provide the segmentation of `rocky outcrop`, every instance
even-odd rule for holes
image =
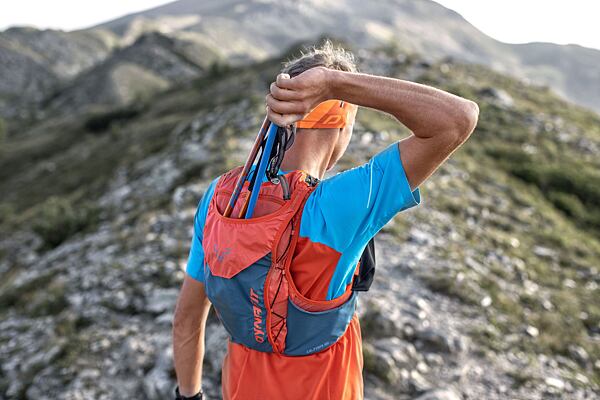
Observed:
[[[191,44],[173,39],[157,33],[149,33],[139,37],[133,44],[115,52],[93,68],[79,75],[65,87],[58,90],[49,103],[47,108],[51,111],[63,113],[83,110],[95,106],[114,106],[130,104],[149,98],[155,93],[177,84],[181,85],[190,82],[201,75],[215,59],[214,54],[199,46],[188,48]],[[194,53],[194,58],[188,57],[187,53]]]
[[[110,32],[101,29],[75,32],[65,32],[53,30],[38,30],[33,28],[15,27],[0,33],[0,96],[0,115],[13,118],[30,116],[36,107],[62,83],[75,77],[104,59],[117,44],[117,37]]]

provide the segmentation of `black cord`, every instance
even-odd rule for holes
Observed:
[[[266,174],[269,180],[273,180],[279,175],[279,171],[285,155],[285,153],[292,145],[294,141],[296,130],[295,125],[278,128],[272,150],[269,156],[269,162]]]

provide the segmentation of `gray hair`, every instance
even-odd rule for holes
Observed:
[[[321,46],[314,46],[306,52],[302,52],[300,57],[288,61],[283,65],[282,73],[287,73],[292,77],[296,76],[309,69],[320,66],[332,69],[350,72],[357,72],[357,68],[354,55],[349,51],[339,46],[335,46],[330,40],[325,40]]]

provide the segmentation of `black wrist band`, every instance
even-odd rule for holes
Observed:
[[[186,397],[181,395],[179,391],[179,387],[176,387],[175,391],[176,397],[176,399],[174,400],[202,400],[203,398],[203,394],[202,390],[195,395],[190,397]]]

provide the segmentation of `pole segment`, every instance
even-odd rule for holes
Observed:
[[[243,187],[243,186],[251,167],[255,160],[270,123],[267,117],[265,117],[255,141],[241,173],[239,176],[232,194],[223,215],[226,217],[230,217]]]
[[[247,211],[245,217],[247,219],[251,218],[257,201],[261,186],[263,177],[265,174],[267,166],[270,160],[271,151],[277,134],[278,126],[271,122],[268,132],[265,146],[263,150],[263,156],[261,157],[261,161],[258,166],[257,177],[257,181],[251,193]],[[257,182],[258,188],[256,185]]]

